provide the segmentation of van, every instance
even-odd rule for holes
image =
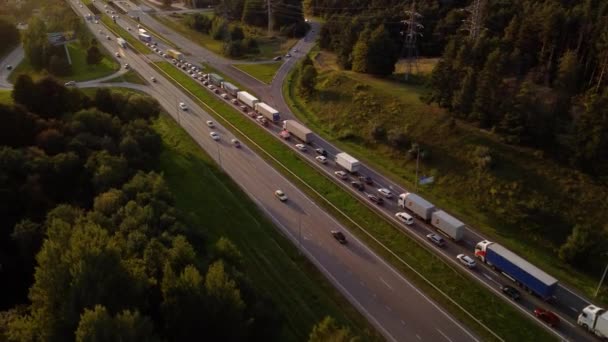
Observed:
[[[396,218],[407,225],[411,225],[414,224],[414,220],[412,216],[407,213],[403,212],[399,212],[395,214],[395,216]]]

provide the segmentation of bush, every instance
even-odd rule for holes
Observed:
[[[241,40],[232,40],[232,41],[225,43],[223,47],[223,51],[224,55],[231,57],[241,57],[244,53],[243,45]]]

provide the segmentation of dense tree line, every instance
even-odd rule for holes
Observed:
[[[15,22],[6,17],[0,17],[0,41],[2,43],[0,47],[0,55],[4,54],[4,53],[8,52],[7,49],[15,47],[19,41],[20,37]]]
[[[215,7],[215,12],[217,16],[225,17],[231,21],[240,21],[245,24],[262,28],[268,27],[268,12],[267,1],[263,0],[229,0],[227,1],[218,1]],[[284,35],[290,37],[302,37],[308,29],[308,25],[305,23],[302,8],[301,0],[273,0],[271,3],[271,15],[272,29],[280,31]]]
[[[0,341],[185,341],[194,337],[228,341],[249,340],[276,340],[281,328],[281,319],[269,299],[256,294],[242,269],[242,256],[233,243],[223,238],[209,245],[206,241],[203,227],[194,227],[175,209],[172,195],[160,174],[154,172],[161,145],[161,139],[149,125],[161,110],[154,99],[136,94],[124,95],[101,87],[91,99],[76,89],[68,89],[48,77],[35,82],[29,76],[21,75],[15,84],[13,95],[15,105],[0,105],[0,200],[3,204],[0,215],[0,268],[2,297],[0,319]]]

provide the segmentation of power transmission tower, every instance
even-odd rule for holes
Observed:
[[[424,36],[418,30],[425,28],[417,21],[422,19],[422,15],[415,11],[415,1],[413,1],[411,10],[405,10],[406,20],[400,21],[406,25],[406,30],[400,33],[405,36],[402,52],[402,56],[405,49],[406,61],[405,81],[409,79],[409,76],[413,74],[414,69],[418,70],[418,66],[417,62],[418,56],[418,51],[416,46],[417,36]]]
[[[482,24],[483,18],[483,12],[486,4],[486,0],[474,0],[472,4],[466,8],[461,10],[469,13],[469,19],[463,20],[464,24],[463,30],[468,31],[470,39],[475,42],[479,37],[483,28]]]

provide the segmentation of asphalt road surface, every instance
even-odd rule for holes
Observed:
[[[132,86],[148,93],[157,99],[161,105],[218,163],[267,214],[288,237],[294,241],[328,278],[378,329],[390,341],[473,341],[478,340],[474,335],[413,286],[395,270],[370,250],[309,198],[250,149],[245,141],[241,148],[235,148],[230,141],[233,137],[229,131],[217,123],[215,128],[208,128],[206,120],[215,120],[149,65],[148,57],[139,55],[128,49],[120,49],[120,63],[127,63],[147,80],[154,76],[158,81],[150,86]],[[349,242],[345,245],[338,244],[329,232],[336,229],[344,232]],[[273,194],[276,189],[282,189],[290,198],[286,203],[278,201]],[[100,25],[89,23],[94,33],[104,38],[108,31]],[[115,41],[99,40],[110,52],[118,49]],[[220,134],[220,141],[213,141],[209,134],[212,130]],[[178,109],[178,102],[183,102],[189,107],[186,111]],[[87,7],[73,6],[83,16]],[[105,83],[100,86],[114,86]],[[93,82],[86,86],[96,86]]]

